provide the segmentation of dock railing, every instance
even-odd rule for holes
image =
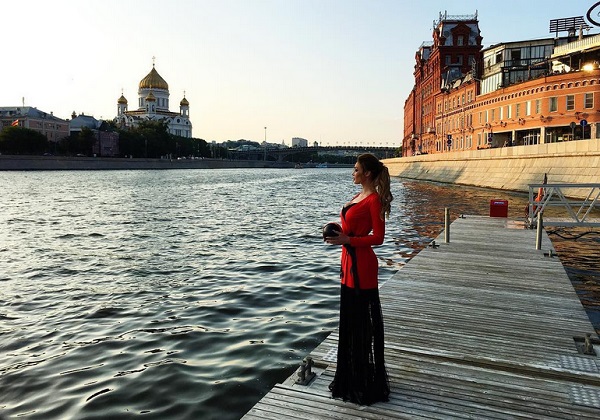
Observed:
[[[600,218],[597,218],[600,207],[600,183],[582,183],[578,184],[558,183],[553,184],[545,183],[529,184],[529,194],[527,222],[530,228],[537,226],[538,220],[542,218],[544,226],[583,227],[600,227]],[[544,211],[552,209],[552,217],[544,216]],[[581,199],[571,197],[586,197]],[[563,215],[567,217],[554,217]]]

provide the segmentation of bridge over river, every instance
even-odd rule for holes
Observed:
[[[266,160],[275,160],[281,162],[286,161],[289,156],[297,154],[341,154],[345,156],[357,156],[363,153],[371,153],[381,159],[386,158],[391,158],[397,155],[399,148],[395,147],[371,146],[327,146],[291,147],[287,148],[277,147],[261,147],[243,146],[239,148],[227,150],[231,159]]]

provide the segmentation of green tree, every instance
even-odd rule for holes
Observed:
[[[18,127],[5,127],[0,133],[0,152],[6,154],[26,154],[30,155],[43,153],[49,149],[49,143],[46,137],[37,131],[26,128]]]
[[[122,155],[127,156],[157,158],[168,155],[175,157],[186,156],[197,156],[210,157],[210,150],[205,140],[201,139],[175,136],[168,132],[168,126],[166,122],[158,121],[142,121],[139,125],[130,129],[123,129],[119,130],[119,149]]]
[[[88,156],[92,155],[92,149],[95,142],[97,141],[95,132],[87,127],[82,127],[80,132],[64,138],[59,141],[59,149],[62,154],[69,155],[73,155],[82,154]]]

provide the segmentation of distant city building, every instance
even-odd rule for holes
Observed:
[[[135,127],[142,121],[159,121],[166,122],[170,133],[177,136],[186,137],[192,137],[192,126],[189,114],[189,102],[185,97],[179,102],[180,109],[178,113],[169,111],[169,96],[170,96],[168,84],[159,74],[156,70],[153,63],[152,70],[140,81],[138,89],[138,109],[134,110],[128,110],[128,102],[123,93],[117,102],[118,112],[115,121],[120,127]]]
[[[70,127],[70,135],[77,135],[81,132],[83,128],[87,128],[94,131],[99,129],[102,121],[96,119],[95,117],[82,114],[77,115],[74,111],[71,116]]]
[[[97,156],[111,157],[119,155],[119,134],[113,131],[109,131],[108,124],[104,121],[95,119],[93,116],[83,115],[85,114],[76,115],[74,111],[70,123],[70,136],[78,136],[84,128],[86,128],[92,131],[94,135],[95,141],[92,147],[92,153]]]
[[[292,137],[292,147],[307,147],[308,145],[308,140],[307,140],[303,138],[294,137],[293,139]]]
[[[34,107],[24,106],[15,106],[11,107],[0,107],[0,128],[8,126],[17,126],[34,130],[42,134],[50,141],[57,142],[64,138],[69,136],[69,121],[54,116],[52,112],[48,113],[41,111]]]

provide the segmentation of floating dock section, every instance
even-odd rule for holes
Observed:
[[[380,288],[385,326],[385,353],[391,389],[390,401],[365,407],[331,398],[328,386],[333,378],[336,366],[337,330],[324,340],[310,355],[315,364],[312,370],[316,375],[308,385],[297,384],[297,373],[272,389],[242,418],[247,419],[432,419],[529,419],[600,419],[600,347],[597,336],[548,237],[544,232],[541,250],[535,250],[536,231],[524,228],[522,223],[504,218],[466,216],[450,224],[450,242],[444,243],[445,232],[435,240],[435,245],[424,249]]]

